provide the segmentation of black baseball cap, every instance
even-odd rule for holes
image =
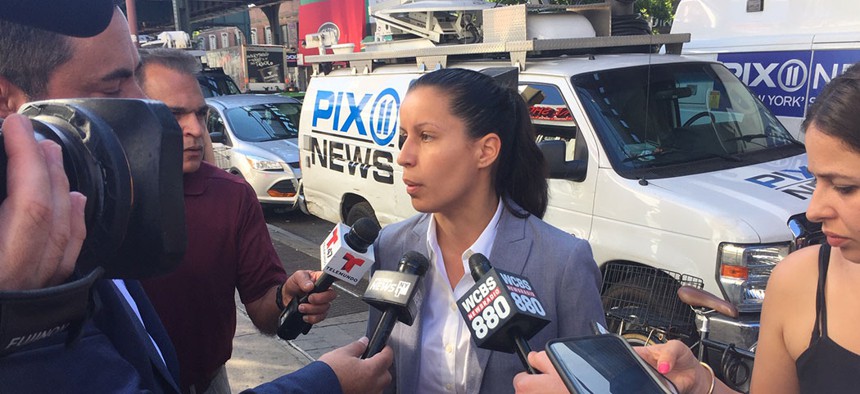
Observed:
[[[58,33],[65,35],[79,37],[89,37],[97,35],[106,29],[112,18],[115,0],[0,0],[0,19]]]

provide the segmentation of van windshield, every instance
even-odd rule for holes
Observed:
[[[226,117],[237,138],[244,141],[255,142],[260,142],[283,139],[297,138],[298,134],[299,115],[301,105],[296,103],[277,103],[248,106],[230,109],[224,112]]]
[[[658,178],[710,171],[774,160],[803,153],[804,148],[742,83],[721,64],[697,63],[651,65],[596,72],[574,76],[572,82],[616,171],[623,176],[630,178],[645,176]]]

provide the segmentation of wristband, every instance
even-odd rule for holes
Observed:
[[[712,379],[711,380],[710,387],[707,393],[708,394],[713,394],[714,389],[715,387],[716,379],[715,374],[712,368],[707,364],[703,362],[699,363],[709,372]]]
[[[95,282],[103,274],[103,269],[99,267],[83,277],[55,287],[23,291],[8,291],[0,292],[0,357],[10,354],[32,343],[63,333],[67,333],[67,344],[70,344],[77,339],[85,321],[90,316],[93,306],[91,290]]]
[[[286,308],[283,302],[282,290],[283,284],[281,284],[277,286],[276,291],[276,297],[275,301],[277,306],[280,311],[284,311]]]

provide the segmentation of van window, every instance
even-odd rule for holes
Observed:
[[[576,131],[576,126],[568,106],[557,85],[532,83],[520,85],[519,90],[524,99],[528,100],[530,114],[536,133],[536,142],[555,140],[566,141],[566,161],[574,160],[574,146]]]
[[[694,173],[773,160],[801,153],[802,147],[736,77],[722,65],[710,63],[668,64],[635,67],[590,73],[573,77],[572,83],[594,125],[615,169],[623,176],[638,177],[632,173],[646,168],[650,177],[677,176],[679,172]],[[660,170],[669,167],[673,169],[665,171]]]

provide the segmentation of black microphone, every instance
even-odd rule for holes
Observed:
[[[527,363],[527,355],[531,350],[527,341],[549,323],[544,309],[528,279],[524,277],[493,268],[484,254],[476,253],[469,257],[470,272],[476,283],[465,295],[458,300],[458,306],[477,346],[481,348],[509,353],[517,353],[527,371],[531,374],[540,373]]]
[[[361,358],[365,359],[371,357],[379,352],[384,348],[397,320],[411,326],[417,311],[412,301],[418,282],[430,266],[427,258],[419,252],[409,251],[401,257],[397,271],[376,271],[373,276],[362,299],[375,308],[383,312],[365,350]]]
[[[308,302],[308,297],[312,294],[326,291],[337,278],[357,285],[360,280],[370,269],[374,262],[373,257],[372,245],[378,235],[380,228],[374,220],[365,217],[357,220],[350,229],[342,223],[338,223],[320,246],[320,256],[323,273],[318,279],[312,291],[300,299],[293,298],[280,315],[279,323],[278,336],[285,340],[293,340],[300,334],[307,334],[312,325],[303,320],[304,314],[298,311],[298,305]]]

